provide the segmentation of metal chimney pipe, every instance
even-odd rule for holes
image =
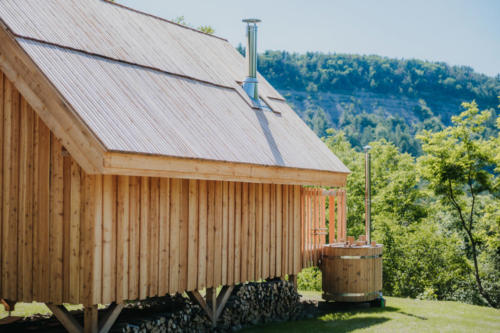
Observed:
[[[371,164],[370,153],[371,147],[368,145],[364,147],[365,155],[365,230],[367,243],[371,245]]]
[[[257,23],[262,21],[258,19],[244,19],[243,22],[247,23],[247,40],[246,57],[248,68],[248,75],[245,80],[243,84],[243,88],[252,99],[258,104],[259,100],[258,90],[257,71]]]

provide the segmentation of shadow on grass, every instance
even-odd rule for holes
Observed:
[[[396,312],[402,313],[399,308],[389,306],[384,308],[372,308],[365,304],[339,303],[319,302],[317,310],[314,314],[314,318],[292,322],[268,324],[249,328],[243,332],[285,332],[289,333],[298,332],[350,332],[354,330],[373,327],[391,320],[391,318],[383,315],[383,313]],[[369,316],[358,317],[357,314],[365,314]],[[374,313],[374,317],[369,315]]]
[[[411,317],[416,318],[422,320],[427,320],[427,318],[422,316],[415,315],[410,313],[407,313],[402,311],[398,311],[398,313]]]
[[[350,332],[354,330],[366,328],[381,324],[390,320],[390,318],[384,317],[378,317],[356,318],[337,320],[333,322],[324,321],[323,319],[315,319],[323,322],[323,326],[321,324],[318,330],[314,329],[315,332],[332,332],[332,331],[341,333]]]
[[[246,328],[243,332],[257,332],[261,333],[272,332],[284,332],[288,333],[303,332],[341,332],[339,333],[350,332],[354,330],[372,327],[386,322],[390,320],[390,318],[378,315],[378,316],[358,318],[349,313],[343,313],[341,317],[336,315],[332,316],[327,315],[311,319],[303,320],[292,322],[267,324]]]

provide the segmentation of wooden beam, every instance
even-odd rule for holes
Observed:
[[[99,332],[98,327],[98,306],[96,305],[90,305],[92,306],[88,306],[84,307],[84,333],[97,333]]]
[[[208,304],[207,302],[199,292],[198,290],[194,290],[192,291],[187,291],[188,296],[192,302],[198,304],[205,312],[210,320],[212,321],[212,318],[213,312],[211,308]],[[207,291],[207,296],[208,294],[208,289]],[[212,289],[214,288],[209,288]]]
[[[297,275],[293,274],[289,275],[288,276],[288,281],[292,283],[294,287],[295,291],[297,291]]]
[[[56,305],[51,303],[47,303],[46,305],[58,320],[64,327],[69,333],[83,333],[83,328],[68,311],[63,305]]]
[[[223,286],[223,287],[217,296],[216,288],[207,288],[206,293],[205,300],[201,295],[198,290],[188,291],[187,293],[191,301],[199,305],[205,312],[207,316],[212,322],[212,326],[215,327],[217,323],[218,319],[222,313],[225,306],[231,294],[234,289],[234,285],[228,286]]]
[[[109,332],[115,322],[120,314],[124,307],[124,303],[112,303],[109,307],[106,314],[101,319],[99,322],[99,333],[105,333]]]
[[[224,286],[220,292],[217,298],[217,309],[215,313],[215,323],[216,323],[224,308],[234,288],[234,286]]]
[[[84,328],[79,323],[67,309],[62,305],[57,305],[50,303],[46,303],[47,306],[58,320],[65,328],[70,333],[108,333],[112,327],[124,307],[124,303],[116,304],[118,303],[112,303],[104,316],[99,322],[98,318],[98,309],[97,305],[94,305],[84,308]]]
[[[33,61],[19,45],[6,26],[0,20],[0,68],[28,102],[47,126],[62,142],[64,146],[88,175],[98,173],[102,170],[104,147],[87,126],[77,115],[67,102]]]
[[[209,307],[210,311],[211,312],[207,313],[212,322],[212,326],[215,327],[217,322],[217,319],[215,315],[217,307],[217,301],[216,303],[217,297],[217,292],[216,288],[207,288],[206,291],[206,301]]]
[[[211,180],[251,182],[256,183],[267,183],[297,185],[308,185],[345,187],[348,173],[270,166],[198,159],[173,157],[169,156],[156,156],[116,152],[109,152],[105,154],[103,172],[107,174],[126,175],[136,175],[156,177],[164,177]]]

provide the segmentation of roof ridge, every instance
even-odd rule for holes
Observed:
[[[140,14],[154,18],[158,20],[178,26],[207,36],[213,37],[227,42],[229,41],[225,38],[212,34],[207,33],[197,29],[181,24],[172,21],[158,16],[156,15],[145,12],[126,6],[122,4],[117,3],[112,0],[100,0],[102,1],[108,4],[109,4]]]
[[[87,55],[96,57],[115,62],[128,65],[139,67],[145,69],[151,70],[156,72],[174,76],[203,83],[222,88],[231,89],[235,89],[235,87],[230,86],[221,84],[214,82],[201,79],[191,76],[179,73],[168,71],[157,67],[145,65],[122,59],[116,58],[93,52],[59,44],[45,40],[43,40],[27,36],[20,35],[15,33],[11,29],[11,32],[16,39],[22,39],[33,42],[48,45],[67,50]]]

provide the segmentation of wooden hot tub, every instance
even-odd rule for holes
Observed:
[[[353,302],[365,302],[372,301],[379,298],[382,287],[382,245],[355,245],[347,246],[342,243],[324,245],[321,267],[322,272],[323,298],[328,301]]]

